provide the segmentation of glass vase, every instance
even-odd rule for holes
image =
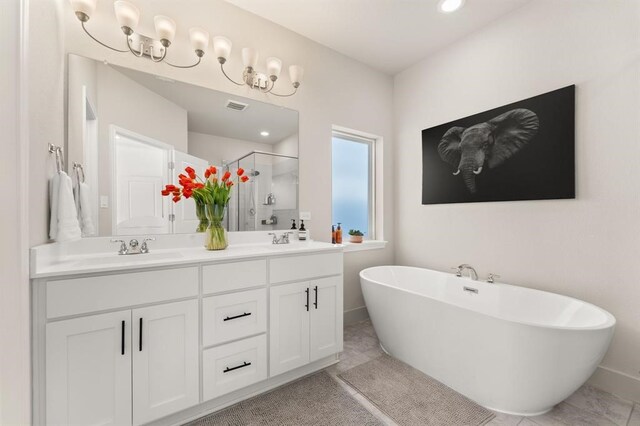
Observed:
[[[206,204],[206,211],[209,223],[208,227],[205,234],[205,248],[208,250],[225,250],[228,246],[227,231],[223,225],[223,221],[226,205],[212,204]]]
[[[207,231],[209,224],[209,220],[207,216],[205,203],[200,201],[194,200],[196,205],[196,215],[199,222],[196,231],[198,233],[203,233]]]

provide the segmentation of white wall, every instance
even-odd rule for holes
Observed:
[[[234,47],[228,65],[228,72],[236,78],[241,75],[242,65],[240,51],[243,46],[252,46],[260,51],[261,58],[276,56],[283,59],[285,70],[292,62],[305,66],[305,79],[297,95],[287,98],[279,98],[257,93],[249,88],[236,86],[226,80],[219,70],[219,66],[210,49],[201,66],[189,70],[176,69],[124,54],[119,54],[100,47],[85,35],[69,6],[65,6],[66,32],[66,47],[69,52],[152,73],[202,86],[283,106],[300,111],[300,210],[312,212],[312,220],[308,224],[313,239],[330,241],[331,213],[331,181],[319,177],[329,175],[331,164],[331,128],[333,124],[384,136],[384,175],[392,175],[392,125],[391,120],[392,78],[281,27],[220,0],[198,3],[198,7],[176,7],[174,2],[140,1],[136,2],[143,11],[138,31],[154,35],[152,16],[159,13],[171,15],[178,23],[178,33],[168,53],[174,63],[187,63],[193,61],[193,54],[184,28],[201,25],[213,35],[224,34],[233,41]],[[98,11],[90,22],[91,29],[113,45],[122,46],[122,35],[115,20],[111,2],[98,2]],[[345,309],[362,308],[362,302],[357,274],[348,269],[353,254],[346,254],[345,294],[357,294],[353,297],[345,298]],[[385,237],[393,242],[392,228],[393,200],[391,180],[387,179],[383,186],[385,201]],[[361,265],[387,264],[393,262],[393,244],[389,244],[386,249],[368,252],[367,261]],[[288,89],[288,78],[284,72],[279,81],[283,92]],[[40,39],[46,39],[48,35],[42,34]]]
[[[536,0],[488,27],[446,48],[395,77],[394,96],[396,136],[397,204],[396,209],[397,263],[422,266],[445,271],[456,264],[471,263],[484,278],[489,271],[502,274],[502,281],[573,296],[596,304],[610,311],[618,320],[615,338],[601,368],[593,379],[598,385],[640,402],[640,263],[637,258],[640,246],[640,197],[638,192],[640,147],[640,47],[639,42],[640,3],[636,1]],[[577,200],[571,200],[435,205],[421,205],[421,130],[436,125],[566,86],[576,84],[576,134]]]
[[[223,161],[229,161],[234,160],[254,150],[271,152],[274,145],[254,142],[194,132],[189,132],[188,136],[189,146],[189,154],[207,160],[211,164],[221,166]]]
[[[28,243],[26,211],[28,184],[23,180],[27,175],[25,168],[27,153],[26,119],[24,115],[26,106],[22,84],[25,79],[23,57],[22,42],[26,42],[24,20],[27,11],[22,9],[23,4],[19,1],[4,2],[0,16],[0,49],[6,57],[0,66],[0,126],[2,130],[0,164],[0,179],[4,182],[17,182],[10,196],[0,206],[0,269],[2,276],[0,283],[0,425],[21,425],[30,423],[29,297],[27,252]]]
[[[273,147],[272,152],[284,155],[298,157],[298,150],[299,136],[297,133],[291,135],[277,143]]]

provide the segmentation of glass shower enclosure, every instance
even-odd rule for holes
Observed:
[[[233,171],[240,167],[244,169],[246,174],[251,179],[246,183],[237,185],[229,203],[227,218],[228,231],[261,231],[290,229],[293,218],[297,221],[299,216],[298,195],[298,158],[280,154],[258,151],[253,151],[235,160],[231,161],[226,164],[227,169]]]

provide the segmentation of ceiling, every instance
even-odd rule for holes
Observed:
[[[261,143],[275,144],[290,136],[298,133],[298,112],[293,110],[267,103],[232,95],[222,92],[168,79],[160,79],[154,75],[118,66],[112,67],[134,81],[170,101],[187,110],[188,124],[189,131]],[[237,111],[226,108],[228,99],[250,105],[243,111]],[[270,135],[265,137],[260,135],[260,131],[268,131]]]
[[[392,76],[416,63],[430,54],[475,31],[504,15],[526,4],[529,0],[467,0],[463,8],[451,14],[440,13],[437,8],[438,0],[230,0],[226,1],[271,21]]]

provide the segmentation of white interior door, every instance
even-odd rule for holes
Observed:
[[[301,282],[271,287],[270,293],[270,377],[274,376],[309,363],[309,320],[310,296],[308,292],[308,282]]]
[[[113,168],[115,180],[113,198],[115,202],[113,207],[114,235],[154,234],[164,234],[171,233],[168,208],[168,198],[162,197],[161,191],[170,178],[168,168],[171,151],[171,147],[151,139],[124,131],[113,131],[114,158]]]
[[[195,405],[199,402],[199,375],[198,304],[197,300],[183,301],[133,310],[134,333],[133,346],[133,424],[139,425]]]
[[[132,409],[131,389],[131,310],[90,316],[46,324],[46,416],[48,425],[130,425]]]
[[[175,214],[174,229],[174,233],[190,233],[195,232],[198,225],[198,220],[196,214],[195,203],[192,198],[188,200],[183,200],[177,204],[173,204],[174,214]],[[174,159],[173,181],[177,186],[178,180],[178,175],[184,173],[184,169],[189,166],[194,169],[200,178],[204,179],[204,174],[205,170],[209,165],[208,161],[179,151],[173,151]]]
[[[312,297],[310,327],[310,361],[315,361],[324,357],[329,356],[342,351],[343,337],[342,293],[341,289],[342,277],[331,277],[329,278],[315,280],[310,283],[310,288]]]

